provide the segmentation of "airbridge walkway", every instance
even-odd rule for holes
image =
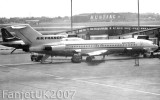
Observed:
[[[113,38],[113,35],[115,39],[116,35],[118,39],[119,37],[119,39],[124,37],[125,36],[129,36],[133,37],[135,35],[148,35],[150,39],[151,38],[155,38],[157,39],[157,43],[159,46],[160,42],[159,44],[160,38],[160,26],[139,26],[141,27],[135,26],[103,26],[99,27],[88,27],[72,30],[74,31],[67,31],[68,34],[75,34],[85,39],[90,39],[91,36],[96,35],[106,35],[108,36],[108,40],[109,39]]]

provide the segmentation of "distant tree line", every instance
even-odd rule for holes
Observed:
[[[86,13],[84,14],[74,15],[73,17],[73,21],[74,23],[83,22],[120,22],[118,21],[122,22],[137,21],[137,15],[138,17],[137,13]],[[57,16],[59,17],[52,17],[54,18],[48,17],[26,17],[20,18],[21,17],[6,18],[0,18],[0,24],[15,23],[27,23],[28,20],[38,20],[40,24],[41,23],[49,23],[66,21],[70,21],[70,17],[67,16],[63,17]],[[140,14],[140,20],[143,21],[160,21],[160,16],[159,14],[151,13],[142,13],[144,14]]]
[[[47,23],[60,21],[65,20],[69,20],[70,18],[66,16],[67,17],[63,17],[57,16],[59,17],[52,17],[54,18],[48,17],[25,17],[21,18],[23,17],[19,17],[5,18],[6,17],[0,18],[0,24],[14,23],[26,23],[26,21],[31,20],[39,20],[39,23]]]

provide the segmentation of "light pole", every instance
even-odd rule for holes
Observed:
[[[73,29],[72,20],[72,0],[71,1],[71,33]]]
[[[139,8],[139,0],[137,1],[138,5],[138,31],[140,31],[140,21]]]
[[[140,30],[140,23],[139,16],[140,18],[139,13],[139,0],[137,0],[138,6],[138,34]],[[137,56],[135,56],[135,66],[139,66],[139,57]]]

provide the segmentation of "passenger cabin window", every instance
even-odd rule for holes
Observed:
[[[82,41],[84,39],[80,38],[63,38],[62,41]]]

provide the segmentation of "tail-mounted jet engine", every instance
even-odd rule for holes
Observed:
[[[58,45],[54,46],[49,46],[43,47],[45,46],[40,46],[30,47],[29,50],[33,52],[36,51],[54,51],[65,50],[65,45]]]
[[[65,45],[55,45],[57,46],[53,46],[45,47],[44,50],[48,51],[52,51],[65,50]]]

